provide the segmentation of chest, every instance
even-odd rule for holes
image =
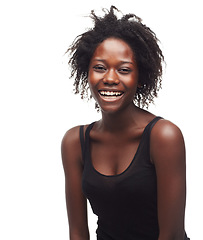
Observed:
[[[90,158],[94,168],[99,172],[105,175],[118,175],[126,170],[133,160],[138,150],[140,143],[142,135],[142,130],[136,132],[136,134],[115,136],[114,137],[106,135],[93,138],[90,139]]]

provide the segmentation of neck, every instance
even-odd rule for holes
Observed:
[[[131,127],[132,125],[135,126],[136,124],[136,117],[140,109],[133,104],[127,108],[118,112],[114,113],[110,113],[102,112],[101,126],[102,128],[111,132],[120,131],[122,131],[126,129]]]

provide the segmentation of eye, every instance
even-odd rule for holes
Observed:
[[[106,68],[102,65],[97,65],[92,68],[97,72],[101,72],[102,73],[106,71]]]
[[[132,70],[128,68],[121,68],[117,71],[119,71],[119,73],[123,74],[127,74],[131,72],[132,72]]]

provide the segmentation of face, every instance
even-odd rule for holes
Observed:
[[[133,104],[134,95],[135,95],[138,83],[138,69],[134,55],[132,50],[128,44],[124,41],[120,39],[112,38],[108,38],[101,43],[96,49],[94,53],[90,62],[88,77],[88,81],[92,95],[100,106],[103,112],[115,112],[121,110],[130,106]]]

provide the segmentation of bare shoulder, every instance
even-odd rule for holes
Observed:
[[[67,131],[63,137],[62,142],[62,147],[64,148],[68,147],[72,145],[72,146],[79,143],[79,132],[80,126],[76,126],[72,128]]]
[[[80,135],[79,130],[80,132],[80,126],[76,126],[68,130],[63,137],[61,144],[61,151],[64,168],[66,168],[67,165],[73,163],[80,163],[82,162],[82,158],[80,140]]]
[[[151,136],[151,137],[153,141],[162,142],[178,141],[182,141],[183,140],[183,136],[181,131],[179,127],[170,121],[164,119],[160,119],[155,125],[152,129]]]
[[[151,134],[150,144],[151,148],[151,152],[152,156],[155,156],[152,158],[156,158],[156,156],[160,156],[166,160],[166,156],[171,157],[175,157],[175,155],[181,155],[183,156],[185,151],[185,147],[183,135],[179,127],[177,126],[173,123],[167,120],[163,119],[161,119],[156,123],[152,129]]]

